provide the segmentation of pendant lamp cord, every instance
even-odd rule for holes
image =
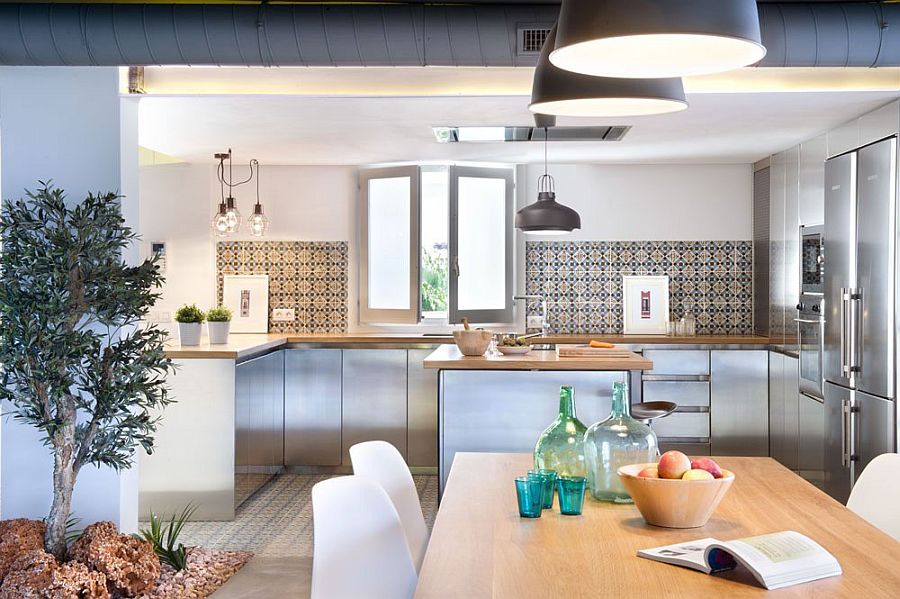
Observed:
[[[555,183],[553,178],[548,171],[548,143],[549,139],[548,128],[544,126],[544,174],[539,179],[539,192],[546,192],[555,193]]]
[[[259,193],[259,162],[255,159],[250,160],[251,179],[253,175],[253,169],[255,165],[256,171],[256,206],[260,206]]]

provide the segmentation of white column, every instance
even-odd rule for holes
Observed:
[[[37,189],[39,180],[52,180],[54,186],[64,189],[72,202],[80,201],[89,192],[120,191],[129,195],[123,202],[123,213],[129,226],[138,230],[137,157],[137,101],[119,98],[119,68],[27,67],[0,67],[0,191],[4,200],[22,198],[24,189]],[[34,428],[4,417],[0,422],[0,516],[4,518],[27,517],[40,519],[48,514],[52,496],[50,451],[40,443],[40,436]],[[137,528],[137,471],[118,473],[110,469],[85,466],[80,473],[73,500],[73,515],[82,519],[84,525],[99,520],[113,520],[126,533]],[[139,254],[135,250],[127,258],[134,261]]]

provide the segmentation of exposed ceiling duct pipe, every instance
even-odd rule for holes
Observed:
[[[68,4],[0,3],[0,65],[197,65],[282,66],[534,66],[542,39],[536,41],[537,48],[529,48],[525,30],[544,32],[556,19],[558,4],[441,5],[417,4],[306,5]],[[900,4],[822,2],[818,3],[762,3],[759,7],[763,43],[769,51],[760,66],[832,66],[845,67],[900,66]]]

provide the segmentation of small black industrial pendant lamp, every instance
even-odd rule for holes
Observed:
[[[547,146],[548,142],[548,129],[544,127],[544,173],[538,180],[538,198],[536,202],[521,209],[517,212],[515,219],[515,226],[527,234],[562,235],[581,228],[581,220],[579,214],[574,210],[557,202],[555,194],[555,183],[553,177],[548,174]]]
[[[684,92],[682,81],[678,78],[638,79],[598,77],[576,73],[558,68],[550,62],[549,55],[555,46],[557,26],[555,24],[547,36],[534,73],[531,102],[529,108],[532,112],[562,116],[607,117],[639,116],[660,114],[681,111],[688,107]]]

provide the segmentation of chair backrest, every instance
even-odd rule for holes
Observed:
[[[416,570],[420,571],[428,543],[429,533],[423,514],[413,478],[402,456],[394,446],[384,441],[370,441],[354,445],[349,449],[354,474],[368,478],[378,483],[387,493],[396,508],[403,526]]]
[[[900,468],[900,453],[887,453],[878,456],[869,463],[857,480],[848,499],[847,507],[863,518],[900,542],[900,509],[896,506],[900,505],[900,477],[896,476]]]
[[[374,481],[358,476],[345,476],[316,483],[312,490],[314,530],[314,548],[311,599],[411,599],[415,592],[417,577],[398,515],[387,493]]]

